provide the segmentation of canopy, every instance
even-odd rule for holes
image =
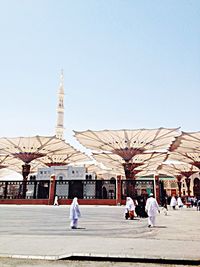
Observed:
[[[178,137],[177,137],[175,142],[173,146],[172,144],[171,150],[179,153],[200,153],[200,132],[182,132],[182,134]]]
[[[156,129],[148,129],[130,130],[126,129],[122,130],[113,130],[93,131],[89,130],[80,132],[74,131],[76,139],[84,146],[89,149],[97,151],[108,151],[118,155],[128,162],[136,155],[141,154],[145,152],[166,152],[169,148],[172,143],[175,139],[175,137],[179,135],[178,128],[173,129],[160,128]]]
[[[157,164],[157,166],[166,158],[166,154],[164,153],[151,153],[147,154],[143,154],[134,156],[129,163],[132,164],[132,169],[141,170],[151,163],[152,164]],[[93,153],[93,156],[97,161],[102,163],[109,168],[114,167],[116,168],[120,168],[124,166],[125,162],[120,156],[110,153]],[[141,168],[138,167],[142,166],[141,167]]]
[[[170,153],[168,157],[168,160],[172,160],[179,161],[183,162],[188,163],[195,166],[200,169],[200,152],[194,153],[181,152],[179,153],[173,152],[175,153]]]
[[[51,166],[61,166],[70,164],[81,163],[83,164],[83,162],[91,160],[91,158],[84,153],[78,150],[77,150],[69,144],[68,143],[64,143],[62,147],[62,150],[56,151],[49,153],[45,156],[37,160],[40,162],[50,167]]]
[[[3,137],[5,138],[0,138],[0,149],[1,153],[7,154],[19,159],[24,162],[24,163],[29,164],[31,161],[44,156],[50,153],[62,150],[65,142],[59,139],[54,136],[34,136],[32,137],[21,137],[9,138]]]
[[[11,156],[10,156],[7,154],[0,154],[0,169],[11,167],[13,167],[18,166],[21,162],[20,160],[16,159]]]

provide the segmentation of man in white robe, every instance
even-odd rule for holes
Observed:
[[[148,227],[153,227],[155,226],[155,222],[156,216],[159,211],[160,214],[159,206],[155,198],[154,198],[152,193],[150,193],[149,198],[147,200],[146,204],[145,209],[148,215]]]

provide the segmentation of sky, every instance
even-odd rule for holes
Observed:
[[[200,0],[194,0],[60,0],[0,0],[0,95],[1,99],[0,110],[0,137],[8,137],[42,135],[55,135],[56,112],[60,74],[62,68],[64,73],[65,101],[65,114],[64,121],[66,141],[74,145],[73,130],[80,131],[88,130],[157,128],[161,127],[172,128],[181,127],[181,131],[200,131],[199,121],[200,107],[199,103],[200,97]]]

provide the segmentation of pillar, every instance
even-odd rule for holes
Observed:
[[[117,178],[116,194],[116,205],[122,204],[121,203],[122,192],[121,179],[121,175],[118,175]]]
[[[188,177],[186,177],[185,180],[186,183],[188,196],[190,196],[191,191],[190,190],[190,183],[191,179]]]
[[[177,178],[178,192],[178,193],[181,198],[182,192],[181,193],[182,182],[181,181],[182,177],[183,176],[179,175],[175,177]]]
[[[138,171],[137,171],[134,169],[142,164],[137,165],[139,164],[129,163],[127,162],[123,164],[126,178],[126,180],[129,180],[135,181],[135,174],[136,175]],[[127,193],[128,191],[128,196],[133,197],[136,195],[135,184],[135,182],[133,183],[131,183],[128,181],[126,183]]]
[[[48,203],[49,205],[53,205],[54,203],[55,194],[56,184],[56,177],[53,173],[50,178],[50,182],[49,195],[49,199]]]
[[[26,198],[27,184],[27,178],[30,172],[30,166],[31,168],[30,164],[25,164],[23,165],[22,166],[22,171],[23,181],[22,198],[24,199]]]
[[[159,179],[159,175],[155,175],[154,177],[155,181],[155,197],[158,203],[159,205],[160,203],[160,188]]]

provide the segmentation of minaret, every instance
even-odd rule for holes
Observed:
[[[58,99],[57,114],[57,118],[56,133],[56,137],[60,139],[64,140],[64,78],[63,71],[62,69],[60,79],[60,83],[58,95]]]

